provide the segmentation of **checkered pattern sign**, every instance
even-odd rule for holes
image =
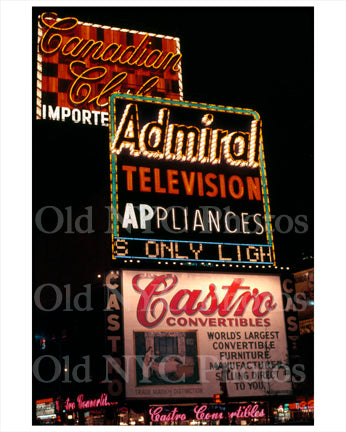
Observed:
[[[37,68],[37,92],[36,119],[45,118],[48,106],[93,111],[108,112],[108,100],[110,95],[115,92],[156,96],[179,100],[183,100],[180,45],[178,38],[81,22],[72,17],[60,18],[51,13],[43,13],[38,19]]]

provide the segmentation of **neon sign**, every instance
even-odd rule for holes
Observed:
[[[117,94],[110,97],[110,144],[113,251],[113,259],[123,258],[172,261],[207,262],[275,264],[275,255],[273,243],[269,202],[264,160],[261,123],[258,113],[249,109],[225,107],[141,96]]]
[[[108,396],[106,393],[102,393],[99,398],[93,399],[89,399],[85,400],[84,398],[84,394],[77,395],[76,402],[70,400],[70,398],[67,398],[64,406],[66,411],[71,411],[77,409],[82,410],[80,409],[85,409],[99,407],[106,407],[114,405],[117,405],[117,402],[114,402],[108,401]]]
[[[161,405],[160,407],[152,408],[149,409],[149,413],[151,421],[154,422],[174,421],[181,420],[186,420],[186,414],[178,412],[178,408],[176,408],[176,407],[167,414],[162,414],[163,408]]]
[[[290,410],[298,410],[314,409],[314,399],[307,401],[304,400],[299,402],[294,403],[290,403],[288,406]]]
[[[260,411],[259,409],[259,405],[255,404],[256,405],[248,404],[250,405],[239,406],[239,408],[235,411],[229,413],[229,418],[234,418],[232,417],[239,418],[261,418],[265,416],[265,413],[263,407]]]
[[[42,404],[49,403],[53,402],[53,398],[48,398],[44,399],[36,400],[36,404]]]
[[[221,420],[227,418],[230,420],[234,418],[246,419],[249,418],[257,418],[257,419],[265,417],[265,413],[264,408],[260,409],[258,404],[250,404],[241,406],[235,411],[225,413],[221,411],[210,412],[208,405],[203,405],[201,406],[197,405],[193,407],[194,419],[199,421],[214,420],[212,421]],[[153,422],[170,422],[182,420],[182,421],[187,420],[187,414],[179,412],[179,408],[175,407],[168,412],[164,412],[164,406],[159,406],[157,407],[153,407],[149,409],[150,421]]]
[[[260,121],[256,119],[251,122],[250,132],[232,131],[221,129],[201,128],[194,126],[187,126],[183,124],[169,124],[171,113],[169,108],[163,108],[159,110],[157,121],[146,123],[139,131],[138,104],[129,102],[124,110],[114,137],[111,147],[113,153],[120,154],[124,148],[128,148],[133,156],[143,155],[150,158],[204,163],[221,164],[222,157],[228,165],[258,167],[260,138]],[[233,189],[233,180],[242,181],[238,176],[232,176],[228,183],[229,189]],[[221,190],[226,190],[224,177],[219,177]],[[127,167],[127,174],[131,176],[136,167]],[[215,180],[217,176],[209,172],[208,181]],[[247,115],[258,117],[257,113],[248,110]],[[185,187],[191,183],[185,176]],[[213,122],[214,116],[209,114],[212,119],[209,124]],[[237,189],[244,190],[243,184]],[[192,182],[195,178],[195,172],[193,174]],[[204,115],[200,121],[203,123]]]
[[[58,17],[56,13],[43,12],[39,18],[38,27],[37,62],[37,91],[36,118],[108,126],[108,116],[107,109],[109,96],[115,92],[130,92],[136,94],[147,94],[167,96],[173,99],[182,99],[181,54],[178,38],[82,22],[75,17]]]
[[[195,406],[194,408],[194,412],[196,416],[196,420],[215,420],[222,419],[224,418],[224,414],[221,412],[217,412],[211,413],[207,412],[208,406],[206,405],[202,405],[204,406]]]

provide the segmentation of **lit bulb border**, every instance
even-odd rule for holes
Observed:
[[[37,36],[37,61],[36,84],[36,119],[42,119],[42,63],[43,59],[39,49],[40,41],[43,35],[43,30],[42,26],[40,22],[40,14],[37,19],[38,19]],[[99,28],[126,33],[136,34],[143,35],[148,35],[149,37],[153,37],[170,40],[174,41],[176,45],[177,54],[181,54],[180,40],[178,37],[168,36],[166,35],[127,29],[103,25],[84,22],[78,20],[78,25],[82,26]],[[183,99],[183,92],[182,69],[181,64],[178,73],[178,78],[179,96],[182,101]],[[63,18],[57,17],[57,22]],[[53,18],[47,17],[48,20]]]
[[[113,238],[124,238],[118,236],[119,228],[119,222],[117,217],[118,209],[118,185],[117,162],[117,157],[116,153],[112,153],[112,145],[115,135],[115,120],[116,116],[115,109],[115,99],[144,102],[149,102],[157,104],[161,104],[221,112],[232,113],[243,115],[253,116],[254,120],[260,120],[260,116],[257,111],[245,108],[234,107],[186,101],[180,101],[162,98],[132,95],[128,94],[115,93],[109,97],[109,138],[110,160],[110,184],[111,206],[111,229],[113,234],[112,243],[112,259],[118,259],[114,255],[114,247]],[[255,246],[267,246],[272,248],[272,254],[273,262],[256,264],[263,264],[276,265],[275,249],[274,248],[268,188],[267,182],[266,167],[264,155],[262,129],[261,127],[260,148],[260,174],[263,206],[266,226],[267,245],[252,245]],[[141,259],[151,259],[146,257],[133,257],[126,258]],[[172,241],[179,242],[179,240],[162,240],[159,241]],[[231,245],[235,243],[221,243],[227,245]],[[137,239],[140,240],[152,240],[150,239]],[[202,243],[211,243],[209,242],[199,242]],[[211,260],[202,260],[205,261],[213,261]],[[220,262],[219,260],[214,262]]]

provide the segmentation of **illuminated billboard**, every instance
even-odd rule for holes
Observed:
[[[251,397],[291,393],[291,379],[294,374],[289,367],[284,313],[280,277],[272,275],[170,272],[152,272],[124,270],[122,274],[122,289],[124,300],[124,337],[126,384],[126,397],[139,399],[165,398],[212,398],[214,394],[226,392],[228,397]]]
[[[54,13],[43,12],[38,19],[36,117],[36,118],[95,125],[108,126],[108,100],[110,95],[115,92],[138,94],[145,94],[174,99],[182,99],[181,58],[179,38],[83,22],[74,17],[59,17]]]
[[[55,403],[52,398],[46,398],[48,399],[44,399],[36,400],[36,417],[40,419],[45,419],[45,420],[53,418],[56,418],[56,409]]]
[[[115,94],[110,97],[110,137],[113,258],[145,259],[169,262],[219,262],[238,265],[244,263],[270,265],[275,263],[275,259],[270,216],[270,210],[263,149],[261,123],[258,113],[253,110],[155,98]]]

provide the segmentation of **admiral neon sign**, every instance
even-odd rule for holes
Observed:
[[[129,149],[131,155],[136,156],[143,155],[150,158],[204,163],[221,164],[222,156],[227,164],[237,166],[247,166],[256,168],[259,164],[260,136],[261,121],[256,119],[251,121],[251,127],[250,132],[232,131],[207,127],[188,126],[184,124],[169,124],[170,108],[159,109],[157,121],[149,122],[139,129],[138,105],[134,103],[128,103],[122,116],[111,146],[112,153],[120,154],[125,147]],[[209,113],[201,117],[201,124],[210,125],[214,122],[214,115]],[[254,117],[258,117],[257,113],[249,111],[248,116],[251,112]]]
[[[249,109],[218,106],[140,96],[123,95],[115,94],[110,99],[110,154],[113,248],[113,258],[147,259],[179,261],[271,264],[275,263],[268,192],[264,159],[261,118],[257,112]]]

